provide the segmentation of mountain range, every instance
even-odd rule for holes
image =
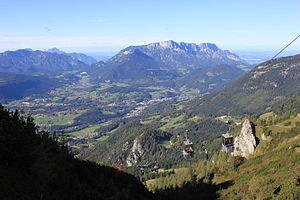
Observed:
[[[187,86],[192,88],[199,89],[202,94],[216,91],[229,85],[252,67],[234,54],[226,50],[219,49],[215,44],[207,43],[203,43],[198,45],[191,43],[186,43],[182,42],[178,43],[171,40],[139,46],[131,46],[124,49],[110,59],[106,63],[100,62],[92,65],[98,72],[101,81],[107,80],[114,81],[127,80],[132,82],[143,82],[146,80],[150,80],[152,84],[161,84],[171,86],[178,86],[183,87],[186,83],[190,82]],[[195,82],[192,83],[193,78]]]
[[[77,59],[82,62],[89,65],[93,64],[97,62],[97,60],[90,56],[88,56],[82,53],[77,53],[75,52],[71,53],[67,53],[58,49],[59,48],[53,48],[46,50],[46,52],[55,53],[64,55],[68,55],[72,57]]]
[[[156,60],[154,58],[147,55],[138,49],[131,49],[124,52],[119,53],[108,61],[103,68],[101,75],[102,79],[107,79],[115,81],[126,80],[151,79],[155,78],[159,79],[163,79],[172,80],[172,75],[175,75],[176,72],[167,68],[163,63]]]
[[[166,66],[173,68],[183,67],[191,69],[195,69],[212,65],[224,64],[233,65],[243,68],[249,66],[245,61],[241,59],[236,55],[232,53],[227,50],[222,50],[218,48],[215,44],[211,43],[202,43],[198,45],[193,43],[186,43],[182,42],[178,43],[174,41],[170,40],[169,41],[165,41],[153,43],[147,45],[135,46],[131,46],[123,50],[118,54],[123,54],[125,55],[133,49],[137,49],[149,56],[162,63]]]
[[[129,66],[130,64],[133,71],[143,65],[144,71],[148,68],[162,68],[170,70],[180,70],[184,69],[189,71],[196,69],[223,64],[230,65],[247,70],[251,67],[246,62],[227,50],[220,50],[215,44],[207,43],[198,44],[180,42],[180,44],[171,40],[162,42],[152,43],[147,45],[135,46],[131,46],[124,49],[110,59],[105,63],[101,61],[97,63],[95,59],[82,53],[67,53],[55,48],[50,49],[43,51],[38,50],[34,51],[30,49],[22,49],[15,51],[7,51],[0,54],[0,71],[11,73],[25,74],[42,73],[57,74],[66,71],[89,69],[87,65],[93,65],[97,67],[105,66],[104,69],[113,71],[120,70],[122,65]],[[144,59],[148,56],[147,60]]]
[[[129,84],[151,86],[156,86],[171,87],[177,89],[192,88],[200,94],[215,92],[231,84],[251,68],[246,62],[227,50],[221,50],[215,44],[207,43],[203,43],[198,45],[191,43],[175,42],[171,40],[139,46],[131,46],[124,49],[114,56],[105,62],[101,61],[97,62],[92,58],[80,53],[67,53],[55,48],[49,49],[44,51],[27,49],[23,49],[15,51],[7,51],[0,54],[0,72],[9,74],[30,75],[44,75],[46,76],[59,75],[71,72],[75,75],[83,72],[87,72],[95,84],[106,81],[115,82],[124,81]],[[11,99],[3,95],[2,98]],[[27,88],[26,91],[34,91]]]
[[[71,56],[55,53],[51,53],[43,51],[38,50],[34,51],[29,49],[22,49],[15,51],[7,51],[0,54],[0,72],[12,73],[19,74],[26,74],[30,75],[35,74],[60,74],[67,71],[75,71],[73,70],[83,71],[90,66],[80,61],[76,58]]]
[[[299,127],[300,55],[278,58],[260,64],[250,71],[251,66],[230,52],[221,50],[216,45],[205,43],[200,45],[167,41],[146,45],[128,47],[107,61],[88,65],[69,55],[63,53],[26,50],[2,53],[0,57],[0,70],[17,74],[1,74],[0,79],[0,91],[6,95],[12,90],[23,95],[22,90],[30,84],[29,91],[43,80],[59,82],[66,79],[66,72],[73,72],[71,80],[58,90],[51,92],[53,96],[40,98],[32,108],[37,111],[50,112],[53,121],[58,121],[67,132],[63,132],[62,143],[77,143],[81,151],[76,156],[103,164],[121,166],[126,171],[141,177],[154,185],[168,185],[170,179],[177,183],[172,186],[174,191],[180,191],[175,185],[192,184],[182,191],[184,196],[198,189],[196,184],[205,182],[211,186],[217,188],[224,199],[232,199],[236,197],[254,199],[274,198],[284,199],[288,196],[298,200],[300,179],[296,172],[299,168]],[[1,172],[5,178],[1,185],[12,191],[38,196],[44,192],[50,197],[53,190],[57,196],[70,195],[95,195],[100,198],[103,194],[107,195],[104,199],[119,199],[125,195],[129,199],[142,198],[135,191],[141,191],[141,195],[152,197],[136,179],[116,169],[101,167],[91,163],[74,159],[64,148],[49,138],[46,133],[37,131],[30,117],[26,122],[15,112],[10,112],[0,107],[0,114],[4,116],[2,126],[5,141],[1,157],[6,160]],[[241,129],[240,125],[246,115],[250,118],[257,137],[257,150],[251,158],[232,157],[220,151],[221,135],[229,131],[234,135]],[[151,105],[149,99],[154,99],[155,91],[162,89],[179,94],[187,88],[199,90],[198,96],[182,100],[171,98]],[[193,142],[194,156],[190,159],[186,159],[182,156],[183,142],[187,137]],[[39,187],[37,192],[26,186],[33,184]],[[41,121],[51,122],[50,118],[44,118],[39,115]],[[23,166],[21,175],[16,172],[19,166]],[[165,199],[171,199],[177,194],[171,193]],[[18,129],[11,129],[11,120],[15,124]],[[137,104],[132,111],[130,103]],[[50,84],[45,84],[49,88],[57,87]],[[89,172],[95,172],[96,179],[92,176]],[[139,114],[127,117],[131,112]],[[81,129],[77,129],[81,124],[86,125]],[[145,99],[135,99],[144,95]],[[29,130],[29,134],[19,134]],[[70,119],[62,121],[59,117]],[[199,161],[199,165],[190,165]],[[151,168],[160,168],[157,172]],[[150,165],[149,173],[145,172]],[[14,185],[15,176],[18,181]],[[88,176],[81,177],[82,173]]]
[[[18,74],[0,73],[0,101],[3,101],[2,102],[11,100],[20,99],[26,96],[29,96],[33,94],[43,94],[54,88],[61,86],[65,81],[60,80],[54,77],[46,76],[34,76]]]

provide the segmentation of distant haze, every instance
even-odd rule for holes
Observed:
[[[215,43],[222,49],[237,50],[278,50],[300,33],[299,21],[300,17],[300,0],[285,1],[281,0],[275,1],[271,0],[233,1],[217,0],[213,1],[204,1],[192,0],[188,1],[170,0],[159,1],[139,0],[124,1],[120,0],[102,1],[93,0],[87,1],[73,1],[69,0],[61,1],[57,0],[45,1],[30,0],[24,1],[10,0],[12,1],[1,1],[0,24],[0,51],[24,48],[41,49],[47,49],[55,47],[67,52],[116,52],[130,45],[141,45],[158,41],[173,40],[179,42],[192,42],[197,44],[206,42]],[[300,50],[300,40],[291,46],[289,50]]]

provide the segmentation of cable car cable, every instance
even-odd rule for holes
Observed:
[[[288,44],[275,55],[271,60],[275,59],[278,55],[279,55],[287,48],[300,37],[300,35],[299,35],[295,38]]]

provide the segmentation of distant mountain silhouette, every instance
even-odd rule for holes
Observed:
[[[224,64],[233,65],[243,67],[249,66],[245,61],[241,59],[236,55],[226,50],[222,50],[218,48],[215,44],[209,43],[203,43],[198,45],[193,43],[186,43],[182,42],[178,43],[174,41],[170,40],[169,41],[165,41],[153,43],[147,45],[135,46],[131,46],[125,49],[120,52],[121,53],[134,49],[138,49],[147,55],[162,63],[166,66],[173,68],[177,67],[192,68],[197,68],[206,67],[212,65]]]
[[[64,83],[62,82],[57,80],[56,78],[47,76],[37,76],[23,75],[4,73],[0,73],[0,101],[3,101],[19,99],[34,94],[42,94],[56,87],[60,86]]]
[[[164,68],[164,64],[155,60],[155,59],[145,54],[141,51],[137,49],[132,49],[120,52],[109,60],[104,68],[105,70],[103,74],[103,79],[119,80],[126,79],[136,80],[137,79],[160,78],[166,78],[170,79],[170,76],[175,75],[173,71],[160,70],[163,66]]]
[[[129,80],[134,81],[147,79],[174,82],[179,86],[183,86],[185,83],[190,82],[194,79],[194,83],[187,84],[193,88],[198,88],[202,93],[211,92],[211,89],[207,89],[209,84],[217,84],[216,88],[212,88],[212,91],[216,91],[227,86],[242,75],[244,70],[251,68],[247,63],[236,55],[226,50],[225,51],[218,48],[215,44],[207,43],[203,43],[198,45],[191,43],[175,42],[171,40],[161,42],[153,43],[146,45],[128,47],[122,50],[106,62],[98,62],[92,66],[98,73],[102,80],[110,80],[114,81],[125,80]],[[211,73],[207,75],[210,71],[216,71],[216,67],[218,69],[218,73]],[[226,77],[221,78],[221,74],[226,74]]]
[[[67,53],[58,49],[59,48],[52,48],[45,51],[52,53],[56,53],[66,55],[68,55],[72,57],[77,59],[82,62],[89,65],[93,64],[97,62],[97,60],[90,56],[88,56],[82,53],[78,53],[74,52],[70,53]]]
[[[76,58],[71,56],[55,53],[51,53],[43,51],[37,50],[38,51],[33,51],[29,49],[21,49],[23,50],[11,51],[7,51],[0,54],[0,72],[12,73],[21,74],[60,74],[67,71],[86,71],[89,67],[88,65],[80,61]]]

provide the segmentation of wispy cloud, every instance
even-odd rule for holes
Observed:
[[[53,30],[52,29],[48,27],[44,27],[45,32],[49,33]]]

